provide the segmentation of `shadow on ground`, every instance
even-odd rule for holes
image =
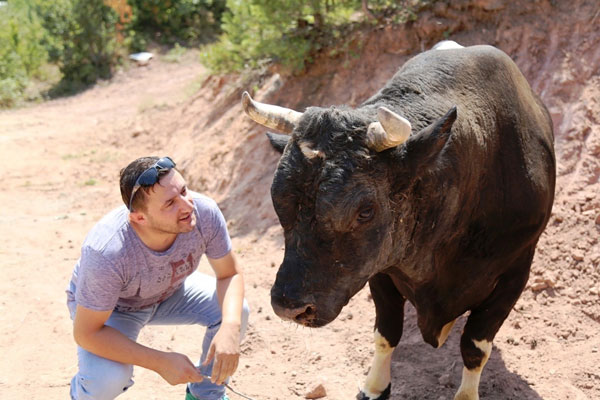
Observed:
[[[434,348],[424,342],[416,323],[416,313],[412,305],[407,305],[405,312],[405,319],[403,336],[393,356],[392,365],[392,400],[452,400],[460,384],[463,365],[460,353],[460,335],[466,320],[465,316],[459,318],[445,344],[439,349]],[[494,346],[491,356],[482,374],[479,392],[481,398],[488,400],[542,400],[541,396],[533,389],[523,377],[508,370],[503,360],[500,350]]]

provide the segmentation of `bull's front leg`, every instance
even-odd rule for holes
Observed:
[[[401,338],[403,326],[404,304],[406,300],[397,290],[391,278],[387,275],[381,273],[374,276],[368,281],[376,310],[375,333],[375,352],[370,370],[364,384],[356,398],[360,400],[385,400],[390,398],[391,390],[391,360],[393,351]]]
[[[513,269],[500,277],[492,293],[476,308],[472,309],[463,330],[460,345],[464,365],[461,384],[455,396],[454,400],[479,400],[478,390],[481,373],[489,358],[492,350],[492,342],[497,332],[517,301],[527,281],[534,251],[533,248],[524,252],[522,256],[515,261]]]

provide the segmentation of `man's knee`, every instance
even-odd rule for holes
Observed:
[[[133,376],[133,366],[118,363],[107,360],[106,365],[98,366],[86,374],[81,371],[73,378],[71,390],[72,398],[78,400],[105,400],[113,399],[124,392],[133,385],[132,374]]]

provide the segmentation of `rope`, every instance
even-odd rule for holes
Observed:
[[[232,392],[237,395],[245,399],[250,400],[256,400],[236,390],[228,384],[224,382],[223,385]],[[204,378],[210,380],[211,380],[211,377],[206,375],[203,375]]]
[[[229,384],[225,383],[224,382],[224,386],[232,392],[239,396],[248,400],[256,400],[239,392],[232,388]]]

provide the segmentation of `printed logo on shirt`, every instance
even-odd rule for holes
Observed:
[[[174,262],[170,262],[172,269],[171,282],[170,286],[172,287],[176,285],[185,279],[189,275],[193,272],[194,268],[194,261],[193,257],[190,252],[185,260],[184,259]]]
[[[171,269],[172,271],[170,284],[160,297],[158,303],[163,301],[172,294],[173,294],[175,290],[185,279],[188,276],[194,271],[195,267],[194,259],[192,254],[190,252],[186,259],[182,259],[178,261],[174,262],[170,262]],[[162,275],[164,276],[159,277],[159,282],[163,282],[166,280],[166,276]]]

